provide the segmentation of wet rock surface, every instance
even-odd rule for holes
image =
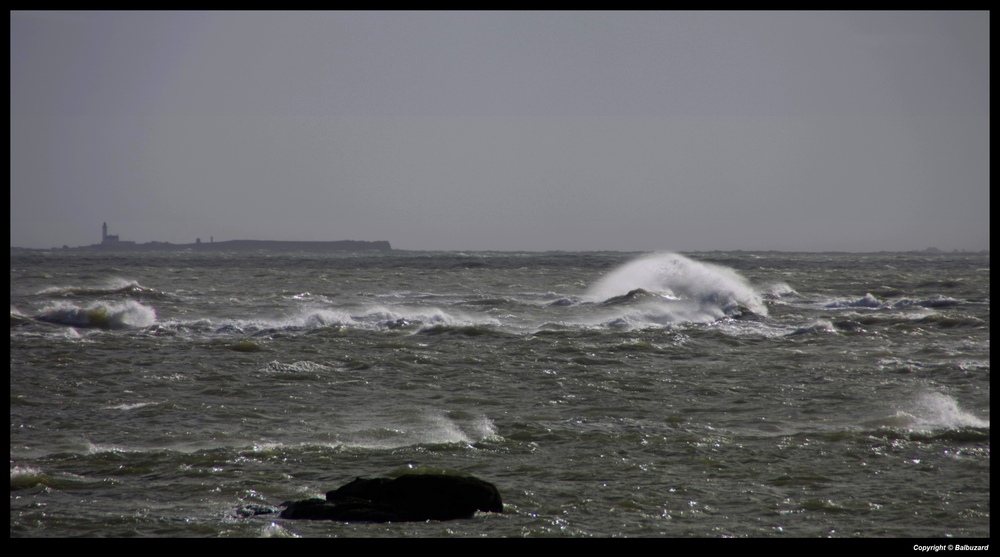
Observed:
[[[503,503],[499,492],[493,484],[474,477],[431,474],[413,474],[392,478],[359,478],[335,490],[328,492],[325,500],[319,498],[287,502],[280,514],[280,518],[293,519],[382,522],[469,519],[477,512],[503,512]]]

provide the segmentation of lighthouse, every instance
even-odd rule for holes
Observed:
[[[104,222],[102,228],[102,238],[101,245],[104,246],[115,245],[119,244],[119,235],[108,235],[108,227],[106,222]]]

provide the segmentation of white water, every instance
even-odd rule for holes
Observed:
[[[599,302],[640,289],[659,296],[645,303],[642,310],[622,317],[654,323],[689,322],[708,322],[716,320],[730,313],[740,305],[759,315],[766,316],[768,312],[759,292],[743,277],[733,270],[725,267],[694,261],[676,253],[659,253],[640,258],[624,264],[593,284],[586,293],[585,299],[594,302]]]

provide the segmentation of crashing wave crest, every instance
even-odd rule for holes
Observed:
[[[90,327],[108,329],[137,328],[146,327],[156,323],[156,313],[154,309],[132,300],[121,302],[95,302],[83,307],[64,302],[60,302],[46,308],[36,317],[40,321],[76,327]]]
[[[642,319],[658,322],[707,322],[748,312],[765,317],[768,312],[760,294],[748,281],[732,269],[716,265],[694,261],[675,253],[658,253],[626,263],[591,286],[584,297],[590,301],[613,305],[629,302],[643,303]]]

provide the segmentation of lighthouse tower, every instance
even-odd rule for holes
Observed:
[[[102,238],[101,245],[106,246],[113,245],[117,245],[119,242],[119,235],[108,235],[108,229],[107,224],[108,223],[104,222],[102,228]]]

